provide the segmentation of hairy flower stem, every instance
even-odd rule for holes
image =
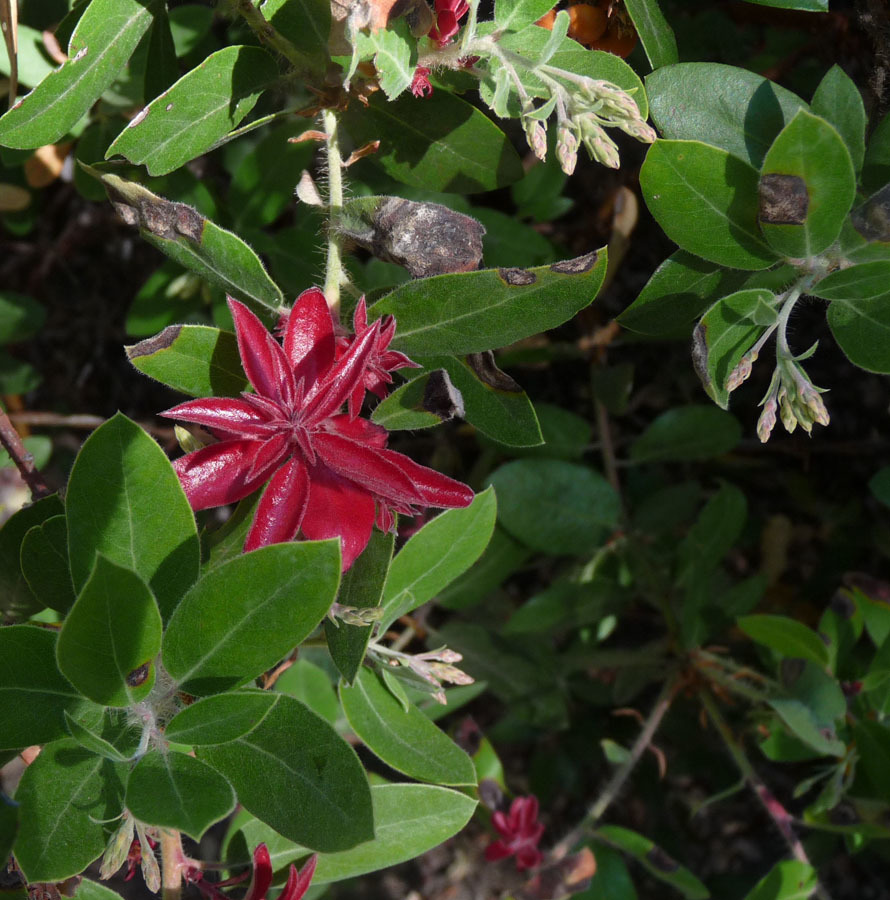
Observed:
[[[614,773],[598,797],[590,806],[585,816],[554,848],[554,855],[558,858],[568,853],[583,837],[586,831],[594,827],[620,793],[645,751],[649,746],[672,702],[677,690],[678,682],[675,676],[666,681],[625,761]]]
[[[33,456],[25,447],[21,437],[12,424],[6,412],[0,406],[0,443],[14,463],[31,492],[33,501],[52,494],[52,492],[35,466]]]
[[[339,143],[338,121],[335,111],[325,109],[322,113],[323,129],[326,135],[326,150],[328,174],[328,223],[326,273],[324,288],[324,294],[329,307],[334,315],[339,314],[340,298],[340,288],[344,281],[342,236],[334,224],[342,210],[344,200],[342,159]]]
[[[162,870],[162,900],[180,900],[181,895],[183,870],[186,860],[183,850],[180,832],[175,830],[161,829],[159,839]]]
[[[776,798],[753,768],[742,747],[723,717],[712,695],[706,690],[700,690],[698,696],[706,713],[716,729],[744,779],[776,826],[789,848],[791,854],[794,859],[807,865],[811,864],[804,848],[793,827],[793,818]],[[820,900],[831,900],[831,896],[822,885],[818,885],[813,895]]]

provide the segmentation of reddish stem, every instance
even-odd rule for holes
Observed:
[[[21,437],[12,424],[5,410],[0,407],[0,442],[15,464],[31,492],[33,501],[52,494],[51,490],[34,464],[33,455],[26,450]]]

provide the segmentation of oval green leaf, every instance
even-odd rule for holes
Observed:
[[[606,252],[602,249],[574,259],[528,269],[510,268],[434,276],[405,283],[371,307],[370,317],[377,318],[388,313],[396,317],[399,327],[391,346],[411,356],[465,355],[503,346],[562,324],[594,300],[602,284],[606,268]]]
[[[68,558],[67,520],[63,514],[49,518],[43,524],[30,529],[23,540],[20,559],[22,572],[34,596],[46,607],[65,613],[76,602],[71,577]]]
[[[361,146],[373,140],[380,140],[380,147],[371,160],[398,181],[427,190],[467,193],[491,190],[508,185],[520,179],[523,173],[519,157],[507,138],[494,123],[467,102],[443,90],[438,90],[420,105],[414,96],[404,95],[391,103],[381,94],[372,95],[368,107],[352,104],[343,117],[344,124],[356,145]]]
[[[383,593],[384,614],[380,624],[381,632],[386,631],[395,620],[433,598],[436,594],[469,568],[483,553],[492,535],[497,515],[497,502],[493,491],[489,489],[477,495],[469,507],[445,511],[425,525],[407,541],[390,565]]]
[[[865,153],[865,135],[867,118],[861,94],[853,81],[836,63],[822,79],[814,94],[811,105],[812,112],[826,120],[834,126],[843,139],[851,156],[856,173],[861,170]]]
[[[83,445],[71,472],[66,499],[71,576],[77,591],[82,590],[93,570],[97,554],[101,553],[111,562],[134,572],[148,583],[164,618],[168,617],[184,592],[197,579],[200,553],[194,516],[171,464],[157,443],[132,421],[119,413],[94,432]]]
[[[155,660],[161,644],[162,621],[155,599],[147,585],[137,574],[112,562],[99,553],[93,571],[65,620],[56,649],[59,669],[84,696],[104,706],[127,707],[144,700],[155,683]]]
[[[640,173],[640,184],[648,207],[667,235],[683,249],[712,262],[734,268],[752,270],[764,269],[775,263],[779,256],[763,241],[757,221],[757,171],[725,150],[701,142],[664,140],[651,145]]]
[[[326,852],[345,850],[375,837],[370,791],[364,769],[352,748],[338,736],[330,725],[298,701],[284,694],[276,694],[276,704],[254,730],[221,746],[198,748],[198,756],[208,762],[229,780],[237,792],[238,800],[245,808],[286,838],[311,849]]]
[[[823,667],[829,664],[829,652],[822,638],[814,631],[802,623],[784,616],[772,615],[750,615],[737,619],[737,626],[753,640],[776,651],[786,658],[807,660]]]
[[[192,325],[170,325],[157,335],[125,348],[129,361],[142,373],[174,389],[195,397],[218,396],[236,397],[249,386],[243,370],[234,334],[210,326]]]
[[[498,502],[498,522],[503,528],[530,548],[551,553],[582,555],[595,551],[609,529],[616,525],[620,511],[620,501],[615,491],[603,476],[588,467],[560,460],[542,459],[523,459],[504,464],[487,479],[496,490]]]
[[[162,175],[171,172],[210,149],[219,139],[236,127],[255,105],[261,93],[277,79],[278,69],[274,59],[262,48],[251,46],[229,46],[212,54],[136,115],[107,149],[105,159],[119,154],[136,164],[144,164],[151,175]]]
[[[646,87],[651,107],[651,116],[662,136],[670,140],[697,140],[721,148],[758,168],[774,138],[799,110],[808,107],[798,96],[763,77],[739,67],[714,63],[693,62],[667,66],[658,69],[646,77]]]
[[[630,458],[636,462],[703,460],[719,456],[732,450],[741,439],[742,429],[737,419],[725,411],[706,405],[693,405],[671,409],[660,415],[630,447]]]
[[[16,103],[0,120],[0,145],[16,148],[36,148],[53,143],[66,134],[109,86],[130,57],[140,40],[151,24],[158,0],[91,0],[72,34],[65,63],[42,80],[36,88]]]
[[[774,141],[764,159],[760,180],[760,208],[759,219],[764,237],[773,249],[786,257],[805,258],[818,254],[835,241],[855,199],[856,179],[850,154],[837,130],[825,120],[801,109]]]
[[[187,593],[169,621],[163,644],[163,660],[166,670],[188,692],[200,695],[218,693],[246,683],[280,661],[315,629],[335,599],[340,575],[339,540],[287,543],[263,547],[213,568]]]
[[[170,721],[164,732],[166,740],[188,745],[210,745],[226,743],[249,732],[259,724],[275,703],[275,695],[269,692],[244,691],[227,693],[198,700],[182,710]]]
[[[28,625],[17,625],[0,628],[0,749],[14,749],[48,742],[66,736],[65,712],[74,710],[83,703],[83,698],[58,670],[55,655],[57,635],[52,631]]]
[[[232,787],[225,778],[204,762],[184,754],[171,751],[152,751],[141,759],[129,774],[125,798],[126,806],[136,819],[146,824],[179,830],[199,841],[207,828],[230,813],[235,805],[235,797]]]
[[[475,769],[469,756],[460,748],[426,716],[410,703],[406,710],[373,671],[363,667],[351,687],[340,684],[340,700],[349,723],[355,733],[368,749],[390,767],[420,781],[455,786],[470,786],[476,784]]]
[[[673,30],[668,23],[656,0],[625,0],[626,7],[636,29],[652,69],[658,69],[678,62],[678,49]]]

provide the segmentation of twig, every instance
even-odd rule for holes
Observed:
[[[699,698],[707,714],[720,736],[746,782],[776,826],[789,848],[792,857],[798,861],[807,865],[812,865],[802,844],[793,827],[793,818],[773,794],[754,769],[747,757],[743,748],[727,724],[709,690],[700,690]],[[813,896],[822,900],[831,900],[831,896],[820,883],[815,890]]]
[[[181,835],[179,831],[170,829],[161,829],[159,838],[162,870],[162,900],[180,900],[181,895],[183,871],[187,862],[182,846]]]
[[[14,427],[6,411],[0,408],[0,442],[15,464],[32,493],[32,499],[37,500],[52,493],[35,465],[33,456],[25,447],[19,434]]]
[[[597,799],[592,803],[583,819],[557,844],[553,851],[556,858],[563,856],[571,850],[581,839],[585,831],[593,827],[616,798],[652,740],[670,706],[676,692],[677,682],[676,678],[671,678],[664,685],[625,761],[612,776]]]

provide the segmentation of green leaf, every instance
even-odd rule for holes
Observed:
[[[777,698],[769,701],[769,705],[774,709],[793,734],[820,755],[844,756],[847,751],[846,745],[839,740],[818,721],[810,708],[800,700]]]
[[[572,460],[578,460],[587,452],[592,442],[592,427],[589,419],[570,411],[549,403],[538,403],[534,410],[539,425],[542,441],[534,445],[516,446],[505,445],[499,441],[495,442],[499,449],[505,449],[512,457],[539,457]],[[625,374],[629,371],[627,367],[616,366],[609,372]],[[620,378],[616,378],[613,383],[618,395],[624,395],[623,387],[619,387]],[[601,387],[605,386],[606,378],[596,383]],[[597,371],[598,376],[607,370],[601,369]]]
[[[496,499],[493,491],[488,490],[477,494],[471,505],[463,509],[447,510],[426,524],[408,540],[393,560],[390,566],[383,592],[384,614],[379,626],[381,632],[386,631],[396,619],[430,600],[441,590],[469,568],[483,553],[492,535],[497,513]]]
[[[553,0],[496,0],[494,10],[494,18],[498,29],[505,32],[510,31],[517,32],[529,25],[533,24],[553,8],[554,4]]]
[[[236,798],[228,781],[206,763],[182,753],[153,751],[141,759],[129,774],[126,792],[126,806],[135,818],[146,824],[179,830],[199,841],[209,826],[228,815],[234,807]]]
[[[223,744],[249,732],[258,725],[275,704],[275,694],[267,691],[245,691],[227,693],[201,699],[182,709],[169,723],[164,732],[166,740],[187,745],[206,745]]]
[[[865,152],[865,134],[867,119],[862,97],[854,82],[836,63],[825,75],[817,88],[812,100],[811,109],[813,113],[829,122],[840,134],[849,152],[856,172],[862,169]]]
[[[20,565],[20,558],[22,543],[29,530],[50,518],[64,512],[64,508],[58,494],[53,494],[15,512],[0,528],[0,608],[4,615],[14,620],[24,618],[41,608],[40,603],[30,589],[26,581]]]
[[[337,600],[341,605],[359,608],[379,607],[382,599],[383,589],[393,552],[394,534],[385,534],[375,529],[366,548],[341,579]],[[373,625],[354,625],[339,620],[336,624],[326,617],[324,625],[327,645],[332,660],[347,683],[351,684],[360,668],[373,631]]]
[[[283,694],[277,694],[275,705],[255,729],[219,747],[198,748],[198,756],[208,762],[232,783],[243,806],[286,838],[322,852],[345,850],[373,838],[374,832],[370,792],[364,770],[355,753],[336,733],[331,726],[296,700]]]
[[[59,672],[55,658],[56,636],[55,632],[27,625],[16,625],[0,628],[0,749],[18,749],[36,744],[44,744],[67,735],[64,712],[75,710],[83,704],[83,698]]]
[[[658,69],[678,62],[678,51],[676,39],[673,31],[660,8],[658,0],[625,0],[625,5],[636,29],[652,69]]]
[[[373,671],[363,667],[351,687],[341,683],[339,694],[344,711],[352,729],[366,747],[390,767],[417,780],[453,786],[471,786],[476,784],[475,769],[469,756],[411,703],[406,710]]]
[[[606,846],[595,846],[596,870],[589,888],[577,896],[577,900],[637,900],[637,894],[626,863],[620,853]]]
[[[650,874],[673,887],[689,900],[706,900],[711,896],[705,885],[694,876],[688,869],[677,862],[649,839],[631,830],[618,826],[604,826],[597,829],[594,833],[597,837],[633,856]]]
[[[18,43],[17,54],[18,78],[20,86],[34,87],[56,68],[46,54],[42,31],[18,21],[17,28],[17,39]],[[5,40],[0,42],[0,74],[8,77],[11,73],[7,48]]]
[[[85,442],[73,466],[66,496],[70,564],[75,590],[82,590],[93,570],[97,554],[102,553],[110,562],[131,570],[145,580],[154,594],[163,617],[168,617],[184,592],[197,579],[200,553],[194,516],[172,466],[159,446],[138,425],[119,413],[95,431]]]
[[[379,138],[381,144],[371,160],[397,181],[424,189],[460,193],[470,193],[491,190],[508,185],[522,177],[522,169],[518,155],[504,134],[485,116],[465,101],[443,90],[438,90],[420,104],[414,96],[404,95],[390,103],[382,94],[372,95],[368,107],[351,106],[344,115],[343,122],[357,147]]]
[[[495,471],[488,480],[498,494],[498,524],[529,547],[543,552],[584,556],[597,548],[608,530],[616,526],[620,512],[620,501],[613,488],[603,476],[588,467],[560,460],[524,459],[507,463]]]
[[[818,254],[835,241],[855,199],[856,179],[850,154],[840,135],[830,123],[802,109],[782,131],[768,150],[761,170],[759,220],[764,237],[774,250],[788,257],[802,258]]]
[[[170,21],[166,6],[160,6],[154,17],[148,39],[144,79],[144,95],[147,99],[156,97],[173,85],[181,75],[176,56],[176,50],[171,30]]]
[[[467,824],[477,804],[475,800],[460,792],[438,786],[415,784],[384,784],[371,787],[375,833],[375,838],[346,851],[320,853],[312,884],[319,885],[354,877],[398,864],[417,857],[456,834]],[[258,820],[254,819],[242,824],[241,829],[249,847],[265,841],[270,851],[273,868],[277,870],[306,855],[307,849],[288,841]]]
[[[104,885],[92,880],[88,878],[83,878],[78,885],[74,896],[79,900],[119,900],[120,894]]]
[[[20,805],[20,831],[15,847],[16,860],[28,882],[58,882],[79,874],[105,849],[105,829],[102,823],[118,816],[123,809],[122,786],[126,779],[126,768],[87,751],[71,739],[48,743],[33,763],[27,767],[16,793],[16,800]]]
[[[271,279],[252,248],[234,234],[221,228],[185,204],[172,202],[152,193],[142,186],[111,174],[102,174],[101,179],[113,204],[125,222],[139,227],[142,237],[176,262],[250,306],[261,315],[269,316],[269,308],[277,310],[285,301],[281,290]]]
[[[33,336],[42,328],[46,317],[46,309],[41,303],[29,296],[11,291],[2,290],[0,294],[0,344],[18,342]]]
[[[409,282],[399,287],[371,307],[370,318],[390,314],[396,317],[399,326],[391,347],[412,356],[464,355],[499,347],[557,326],[591,303],[600,289],[606,270],[606,252],[599,250],[573,260],[527,269],[495,269],[430,277]]]
[[[386,26],[370,33],[357,32],[355,50],[359,54],[361,59],[373,59],[380,87],[389,100],[394,100],[408,88],[413,79],[417,58],[417,41],[411,34],[405,19],[395,19]]]
[[[705,391],[723,410],[728,407],[730,394],[726,387],[727,380],[746,352],[750,349],[777,314],[777,298],[774,292],[761,288],[738,291],[717,301],[707,311],[694,331],[694,363]]]
[[[735,416],[711,406],[691,405],[671,409],[661,415],[631,444],[630,457],[636,463],[659,461],[697,460],[708,459],[725,454],[737,445],[742,435],[742,429]]]
[[[660,265],[632,304],[619,315],[618,322],[624,327],[636,332],[652,336],[685,337],[689,334],[689,324],[700,317],[718,298],[738,288],[746,273],[727,269],[716,263],[709,262],[683,250],[678,250]]]
[[[262,92],[278,78],[278,68],[273,58],[262,48],[251,46],[229,46],[212,54],[136,115],[107,149],[105,159],[120,154],[134,164],[144,164],[151,175],[162,175],[171,172],[210,149],[217,141],[237,126],[253,108]]]
[[[861,174],[861,187],[864,195],[868,196],[884,187],[890,180],[890,113],[887,113],[878,123],[870,135]]]
[[[729,65],[696,62],[678,64],[657,69],[646,78],[646,88],[651,108],[651,116],[661,134],[669,140],[698,140],[723,149],[756,167],[760,166],[767,151],[776,136],[800,109],[805,109],[806,105],[797,95],[750,71]]]
[[[813,295],[832,301],[827,314],[829,325],[836,340],[851,362],[867,370],[884,373],[890,372],[890,292],[890,261],[875,261],[860,264],[833,273],[818,282],[810,291]]]
[[[651,145],[640,173],[640,184],[648,207],[669,238],[691,253],[724,266],[752,270],[765,269],[777,261],[777,254],[764,243],[757,221],[757,194],[758,174],[751,166],[722,149],[695,141],[663,140]]]
[[[785,860],[777,863],[765,877],[759,881],[753,890],[743,900],[807,900],[818,887],[817,874],[811,865],[795,860]]]
[[[748,0],[746,1],[759,5],[768,6],[783,9],[789,9],[813,12],[828,12],[829,7],[828,0]]]
[[[49,75],[29,94],[19,100],[0,120],[0,144],[16,148],[35,148],[55,142],[71,129],[114,80],[151,24],[157,0],[91,0],[75,29],[68,46],[67,61]]]
[[[829,652],[820,636],[801,622],[783,616],[773,615],[752,615],[742,617],[737,620],[738,627],[753,640],[776,651],[786,658],[794,658],[807,660],[824,667],[829,663]]]
[[[27,532],[22,543],[20,560],[22,572],[34,596],[46,607],[65,613],[74,604],[75,599],[68,559],[67,519],[64,515],[52,516],[41,524],[33,527]]]
[[[327,50],[331,27],[331,5],[329,0],[265,0],[260,8],[263,15],[275,30],[287,38],[306,58],[307,62],[317,71],[323,73],[330,60]]]
[[[218,396],[238,397],[249,385],[242,367],[234,333],[207,326],[195,325],[170,325],[157,335],[125,348],[129,361],[142,373],[174,389],[195,397]]]
[[[302,656],[296,663],[284,672],[275,683],[275,690],[289,695],[300,701],[339,730],[341,724],[345,727],[346,723],[331,678],[326,671]]]
[[[869,481],[869,488],[873,496],[890,509],[890,465],[885,465],[880,468],[872,477]]]
[[[316,628],[335,599],[340,573],[339,540],[286,543],[264,547],[222,564],[207,572],[187,593],[169,621],[163,644],[163,660],[166,670],[188,692],[199,695],[222,692],[244,684],[281,660]],[[220,597],[226,598],[221,608]]]
[[[741,533],[747,517],[747,501],[744,493],[732,484],[724,483],[708,501],[680,545],[678,554],[677,583],[689,586],[698,578],[714,569],[729,551]]]
[[[853,735],[859,759],[859,765],[871,790],[870,795],[886,803],[890,803],[890,734],[884,723],[861,720],[853,726]]]
[[[115,564],[99,552],[93,570],[66,619],[58,640],[57,657],[60,671],[88,698],[104,706],[127,707],[144,700],[154,685],[156,673],[153,663],[161,645],[162,621],[155,599],[146,583],[134,572]]]
[[[64,715],[67,728],[72,738],[83,748],[88,751],[104,758],[119,763],[128,762],[130,758],[120,751],[114,744],[85,726],[72,716],[66,710]]]

